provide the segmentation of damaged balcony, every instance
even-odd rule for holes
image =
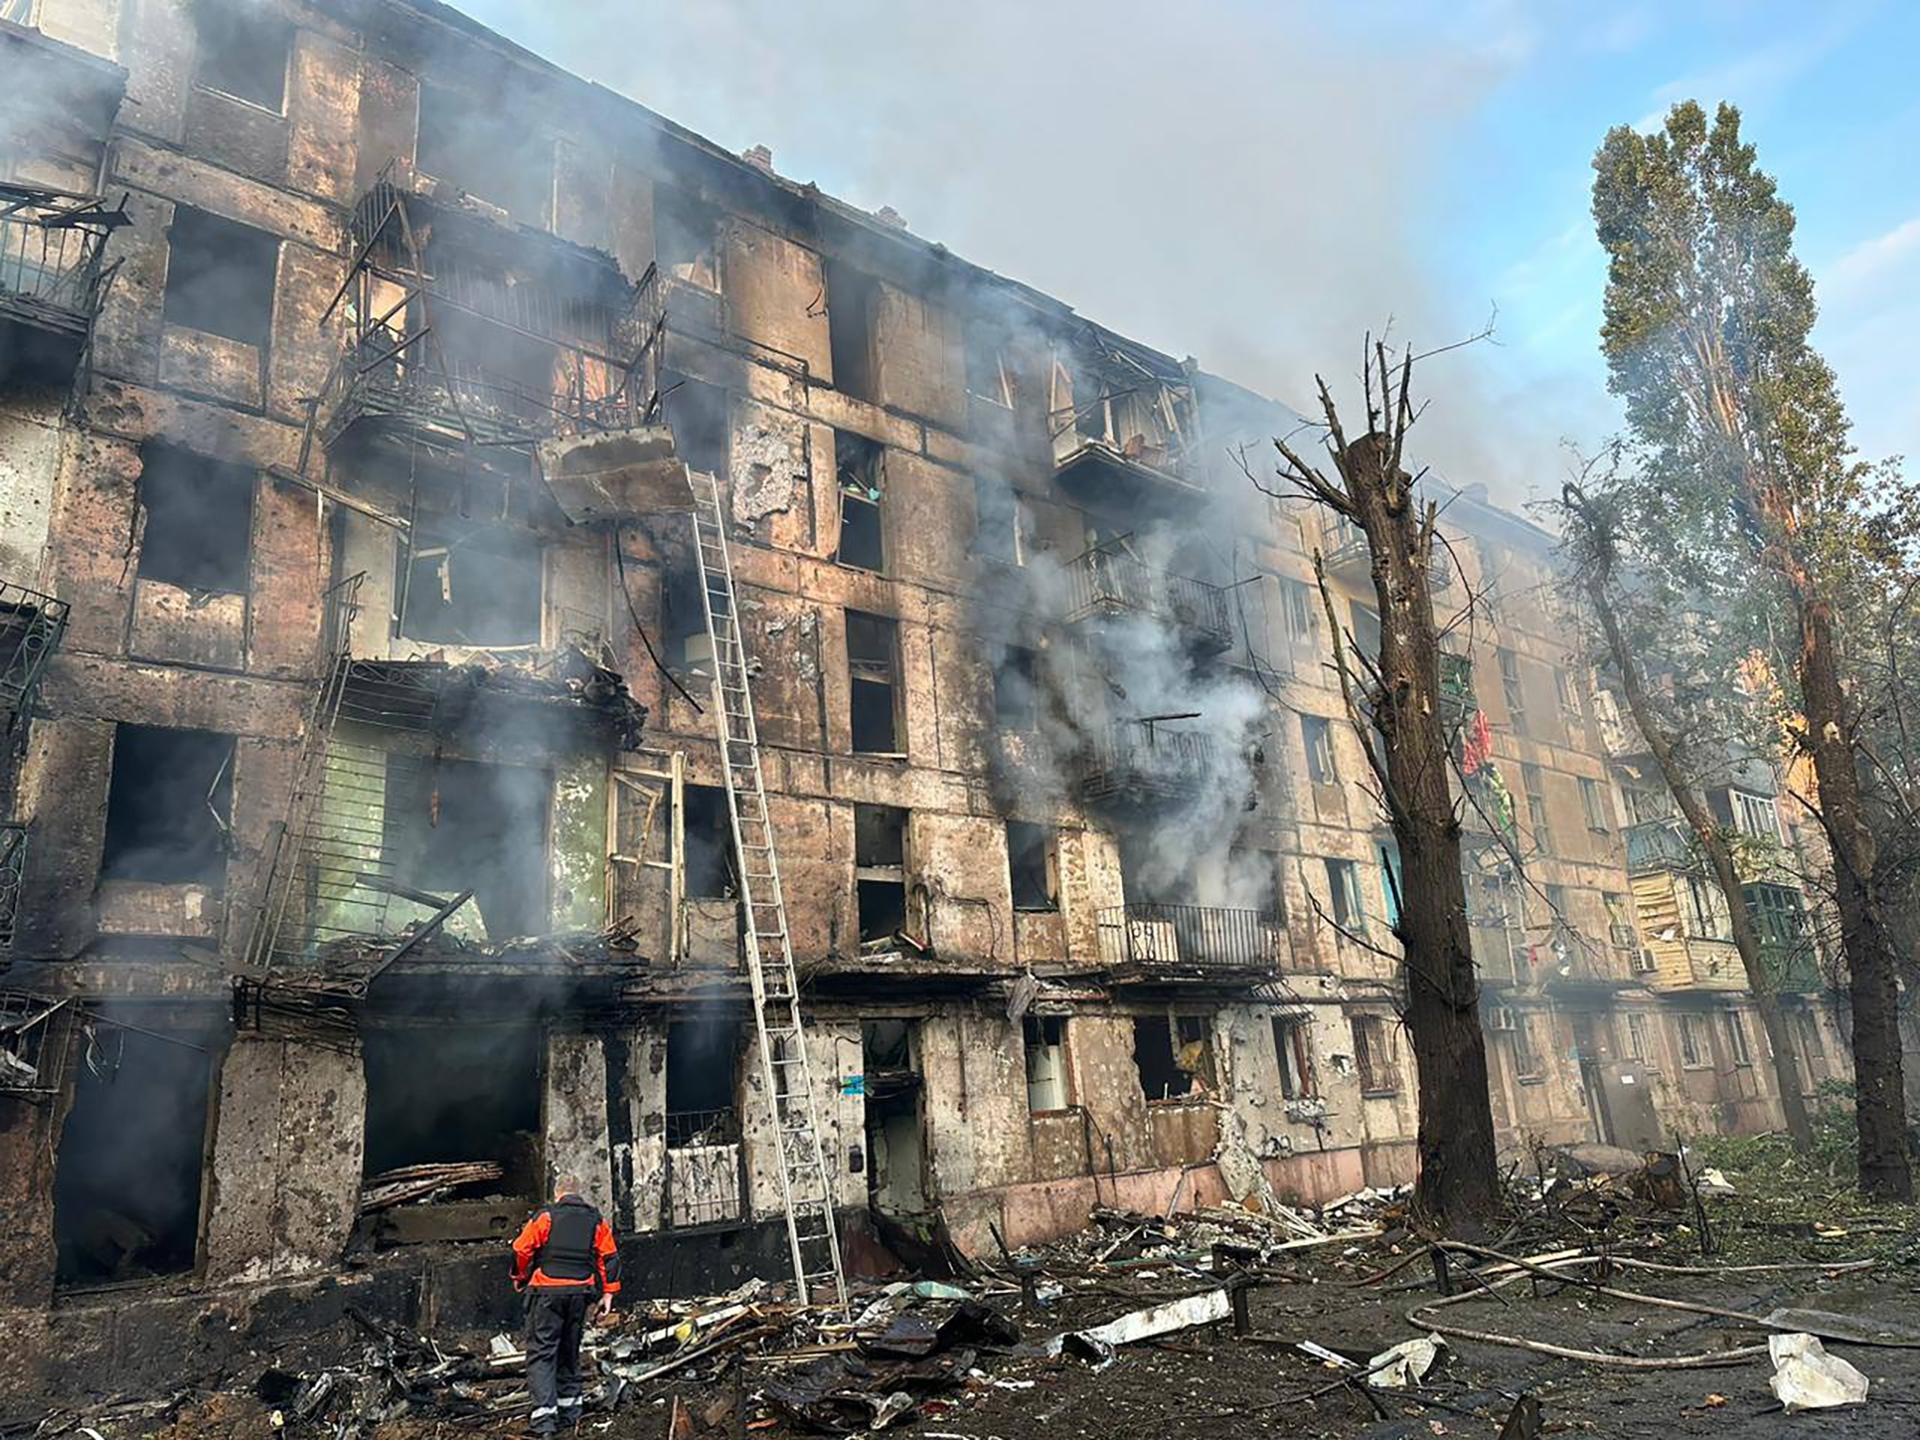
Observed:
[[[130,222],[123,208],[108,209],[99,198],[12,183],[0,184],[0,375],[14,381],[66,386],[81,370],[111,271],[105,263],[105,247],[112,231]]]
[[[1056,357],[1053,365],[1049,409],[1056,479],[1066,492],[1085,503],[1112,509],[1180,514],[1206,494],[1192,380],[1177,362],[1096,332],[1069,358]]]
[[[1259,982],[1284,971],[1291,944],[1284,921],[1278,912],[1198,905],[1142,902],[1102,909],[1097,917],[1100,961],[1117,982],[1211,984]]]
[[[1677,817],[1669,817],[1627,826],[1625,833],[1628,872],[1634,876],[1657,871],[1690,869],[1698,863],[1699,857],[1693,837],[1684,821]]]
[[[350,338],[314,409],[318,436],[329,451],[395,442],[523,470],[529,447],[559,436],[627,430],[645,423],[653,402],[653,386],[642,376],[648,336],[658,325],[643,312],[659,303],[658,290],[630,285],[612,258],[540,231],[511,226],[472,204],[438,200],[412,189],[404,172],[391,165],[356,204],[349,227],[354,266],[334,305],[345,315]]]
[[[1213,737],[1203,732],[1171,728],[1161,721],[1116,721],[1094,736],[1080,756],[1079,789],[1082,799],[1125,806],[1195,797],[1216,781],[1220,771],[1218,750]]]
[[[1322,534],[1321,551],[1326,573],[1350,584],[1366,584],[1371,582],[1372,562],[1370,546],[1364,531],[1343,516],[1331,515],[1325,523]]]
[[[1157,570],[1129,554],[1109,548],[1093,548],[1067,566],[1068,607],[1065,619],[1068,624],[1136,616],[1177,626],[1189,647],[1200,654],[1217,654],[1233,645],[1233,633],[1225,590],[1206,582]]]

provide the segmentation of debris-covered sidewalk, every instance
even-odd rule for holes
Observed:
[[[1403,1191],[1368,1190],[1317,1209],[1218,1207],[1168,1218],[1097,1209],[1086,1229],[1045,1248],[1000,1251],[964,1278],[898,1280],[861,1287],[848,1315],[792,1304],[781,1287],[754,1281],[725,1296],[632,1309],[588,1342],[594,1386],[581,1431],[601,1437],[727,1437],[894,1432],[947,1440],[1026,1436],[1216,1436],[1233,1431],[1356,1436],[1773,1433],[1791,1411],[1823,1410],[1823,1434],[1907,1436],[1920,1413],[1920,1327],[1911,1320],[1920,1246],[1909,1207],[1816,1228],[1772,1221],[1779,1197],[1751,1198],[1744,1177],[1676,1156],[1652,1162],[1575,1147],[1512,1177],[1506,1228],[1481,1240],[1435,1239],[1412,1227]],[[520,1433],[527,1404],[518,1336],[427,1338],[351,1315],[356,1337],[339,1362],[303,1370],[266,1361],[222,1395],[131,1401],[5,1428],[5,1440],[149,1433],[320,1436],[335,1440]]]

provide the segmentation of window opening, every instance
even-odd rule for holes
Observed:
[[[531,1025],[467,1025],[441,1023],[417,1026],[363,1026],[359,1036],[367,1080],[365,1176],[368,1180],[408,1166],[490,1162],[501,1167],[498,1180],[476,1182],[452,1198],[471,1199],[492,1195],[538,1200],[547,1186],[540,1141],[541,1054],[544,1047],[542,1031]]]
[[[743,1038],[741,1024],[735,1019],[704,1019],[670,1022],[667,1037],[666,1125],[668,1147],[674,1149],[732,1143],[740,1138],[737,1105],[737,1079]]]
[[[155,444],[142,447],[139,496],[144,518],[137,575],[191,591],[207,593],[239,593],[247,591],[255,472],[247,467],[224,463],[176,447]]]
[[[1040,705],[1037,652],[1023,647],[1007,646],[1002,651],[993,672],[995,718],[999,729],[1026,731],[1037,728]]]
[[[718,899],[736,896],[735,853],[730,817],[723,788],[687,783],[682,786],[684,812],[684,895],[690,899]]]
[[[100,880],[195,885],[220,889],[224,884],[231,813],[233,737],[206,731],[122,724],[115,732]]]
[[[872,276],[830,257],[825,267],[832,383],[837,390],[852,397],[872,400],[874,371],[872,333],[878,286]]]
[[[686,192],[669,186],[654,187],[654,231],[656,264],[661,275],[709,291],[719,290],[718,247],[719,220],[716,210]]]
[[[1023,567],[1031,550],[1031,512],[1025,499],[1002,478],[977,475],[974,479],[976,507],[976,553],[983,558]]]
[[[1681,1061],[1684,1068],[1706,1068],[1711,1064],[1709,1043],[1703,1018],[1694,1014],[1682,1014],[1677,1017]]]
[[[885,476],[885,450],[880,443],[848,431],[834,431],[837,481],[841,500],[840,511],[841,527],[836,560],[843,565],[878,572],[886,569],[882,517]]]
[[[1133,1021],[1133,1056],[1144,1094],[1149,1102],[1185,1097],[1192,1092],[1192,1077],[1177,1063],[1173,1028],[1166,1015],[1136,1017]]]
[[[1383,1017],[1370,1015],[1352,1016],[1350,1022],[1356,1068],[1363,1094],[1384,1094],[1397,1092],[1399,1084],[1390,1035]]]
[[[73,1041],[84,1048],[84,1062],[76,1065],[72,1105],[62,1126],[55,1161],[53,1216],[56,1285],[62,1288],[109,1284],[192,1270],[197,1247],[211,1069],[209,1056],[200,1048],[99,1023]]]
[[[542,636],[543,551],[537,537],[498,526],[463,528],[423,523],[397,541],[398,609],[395,625],[398,636],[423,642],[474,647],[537,646]]]
[[[857,804],[854,808],[856,897],[860,940],[863,947],[889,947],[906,925],[906,810],[895,807]]]
[[[968,327],[965,348],[966,382],[969,395],[1005,409],[1014,408],[1016,392],[1008,360],[1004,334],[998,328],[977,324]]]
[[[208,3],[204,0],[194,8],[196,34],[195,84],[277,113],[283,110],[286,74],[292,39],[292,27],[266,6],[252,3]]]
[[[730,436],[729,397],[724,388],[673,372],[662,372],[659,382],[663,411],[674,440],[676,454],[692,471],[722,477],[728,473]]]
[[[1023,1021],[1029,1112],[1040,1113],[1064,1110],[1070,1106],[1067,1072],[1065,1040],[1066,1022],[1064,1017],[1027,1015]]]
[[[415,890],[450,897],[470,888],[488,939],[496,943],[545,931],[548,925],[546,870],[548,809],[552,785],[545,771],[445,758],[422,764],[410,756],[390,755],[387,760],[383,822],[385,855],[395,878]]]
[[[1610,833],[1610,826],[1604,797],[1598,782],[1588,777],[1580,777],[1579,786],[1584,816],[1589,830],[1598,834]]]
[[[1006,830],[1014,909],[1033,911],[1052,911],[1058,909],[1056,841],[1055,833],[1050,827],[1009,820]]]
[[[271,330],[279,241],[270,234],[179,204],[168,232],[167,276],[163,304],[163,320],[256,347],[266,347]]]
[[[898,650],[896,621],[849,610],[846,614],[847,645],[850,675],[851,745],[856,753],[899,754],[896,705]]]
[[[1525,698],[1519,660],[1515,652],[1501,647],[1496,652],[1504,700],[1508,713],[1511,728],[1516,735],[1527,735]]]
[[[1312,1098],[1316,1093],[1308,1030],[1305,1020],[1295,1017],[1275,1017],[1271,1023],[1278,1064],[1282,1097],[1288,1100]]]
[[[540,227],[547,224],[554,174],[553,141],[523,122],[524,107],[505,103],[499,93],[471,94],[426,81],[420,88],[415,169],[454,188],[471,194],[506,210],[517,222]]]
[[[1358,930],[1364,923],[1365,916],[1357,864],[1351,860],[1328,858],[1324,861],[1328,882],[1334,923],[1346,930]]]
[[[1331,727],[1331,722],[1325,717],[1303,714],[1300,717],[1309,781],[1315,785],[1328,785],[1337,783]]]

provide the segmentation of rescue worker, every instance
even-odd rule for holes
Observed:
[[[556,1179],[553,1201],[533,1216],[512,1243],[514,1259],[512,1276],[515,1292],[528,1292],[526,1342],[532,1429],[538,1435],[555,1435],[563,1424],[577,1424],[583,1403],[580,1348],[590,1309],[602,1321],[610,1314],[620,1285],[618,1250],[612,1231],[593,1204],[581,1196],[579,1183],[569,1175]]]

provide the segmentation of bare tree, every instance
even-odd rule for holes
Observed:
[[[1730,837],[1715,819],[1682,753],[1686,748],[1679,723],[1669,719],[1652,692],[1635,645],[1623,623],[1619,595],[1623,565],[1617,513],[1604,497],[1591,494],[1571,481],[1564,486],[1561,510],[1567,524],[1567,550],[1573,562],[1573,578],[1591,607],[1608,660],[1619,678],[1626,705],[1728,908],[1732,937],[1768,1040],[1784,1119],[1794,1147],[1805,1154],[1813,1148],[1812,1130],[1799,1075],[1795,1046],[1744,890]]]
[[[1334,660],[1346,709],[1376,782],[1400,855],[1398,926],[1404,986],[1403,1013],[1416,1065],[1419,1109],[1416,1207],[1430,1223],[1443,1227],[1488,1217],[1499,1202],[1486,1056],[1461,865],[1461,827],[1450,785],[1451,762],[1439,674],[1440,647],[1429,583],[1437,539],[1437,512],[1402,465],[1406,435],[1418,417],[1411,396],[1412,351],[1393,365],[1383,342],[1371,341],[1363,356],[1366,432],[1349,440],[1324,379],[1317,379],[1334,479],[1310,463],[1284,438],[1276,439],[1284,491],[1260,487],[1269,494],[1305,499],[1349,522],[1367,538],[1380,621],[1379,654],[1350,653],[1341,640],[1318,550],[1313,559],[1333,635]]]

